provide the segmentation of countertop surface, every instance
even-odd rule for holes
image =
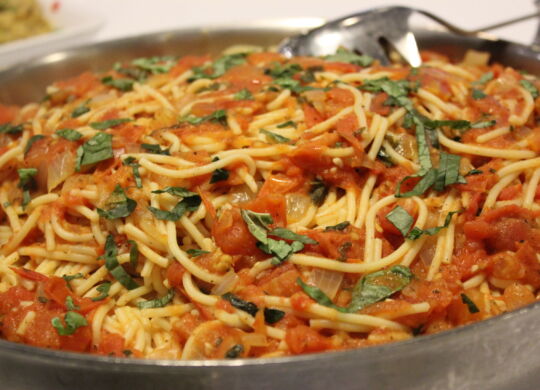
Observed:
[[[336,0],[332,1],[310,0],[273,0],[269,1],[253,0],[197,0],[193,1],[175,0],[60,0],[60,2],[79,3],[92,7],[95,11],[101,13],[107,20],[104,26],[92,39],[98,41],[120,37],[176,28],[213,25],[234,24],[289,17],[319,17],[331,19],[374,7],[397,5],[404,5],[428,10],[463,28],[475,29],[508,19],[535,12],[536,8],[533,0],[414,0],[407,1],[391,0]],[[523,43],[530,43],[535,33],[537,21],[532,20],[494,31],[494,33],[506,39]]]

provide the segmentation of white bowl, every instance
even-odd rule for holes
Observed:
[[[0,69],[7,68],[16,64],[41,55],[78,45],[85,42],[102,27],[105,21],[104,17],[96,13],[88,6],[83,6],[78,2],[72,2],[64,0],[38,0],[42,8],[44,15],[53,27],[53,31],[45,34],[14,41],[0,45]]]

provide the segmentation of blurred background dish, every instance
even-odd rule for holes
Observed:
[[[92,6],[70,1],[48,0],[38,0],[34,2],[26,0],[3,0],[0,5],[5,7],[4,11],[0,13],[0,43],[5,41],[0,46],[0,68],[5,68],[43,54],[79,45],[85,42],[102,27],[106,19],[95,11]]]

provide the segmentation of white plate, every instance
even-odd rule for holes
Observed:
[[[96,13],[90,8],[68,0],[38,0],[41,6],[45,16],[52,25],[54,30],[49,33],[15,41],[0,45],[0,68],[6,68],[34,57],[60,50],[86,42],[95,33],[101,28],[105,21],[104,17]]]

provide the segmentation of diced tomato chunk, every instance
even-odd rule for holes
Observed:
[[[330,348],[331,344],[329,340],[310,327],[304,325],[300,325],[287,330],[285,339],[290,350],[293,354],[310,353],[318,352],[326,350]]]

